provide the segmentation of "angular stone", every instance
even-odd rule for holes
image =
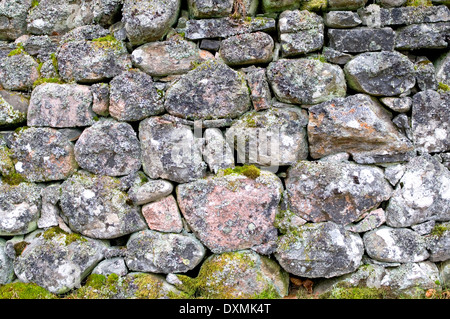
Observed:
[[[345,230],[343,226],[338,225],[332,222],[326,222],[322,223],[310,223],[300,226],[296,232],[289,232],[279,237],[277,250],[275,256],[283,269],[292,274],[299,276],[310,278],[330,278],[353,272],[358,269],[364,252],[363,243],[359,235]]]
[[[205,161],[208,165],[211,172],[215,174],[221,169],[225,169],[234,167],[234,155],[232,149],[228,143],[227,143],[223,134],[218,128],[207,128],[204,132],[205,146],[203,152],[203,157]]]
[[[399,7],[405,4],[406,0],[376,0],[375,3],[378,4],[383,7],[388,8],[395,7]]]
[[[416,75],[416,83],[418,87],[421,91],[425,91],[430,89],[433,90],[437,90],[438,88],[437,70],[435,68],[433,64],[428,58],[424,57],[417,57],[415,63]]]
[[[116,258],[106,259],[102,261],[92,270],[92,274],[97,274],[102,275],[107,277],[111,274],[116,274],[119,276],[126,276],[128,272],[124,259],[120,257],[114,257]]]
[[[317,104],[336,97],[345,96],[347,87],[342,69],[338,66],[312,59],[299,58],[301,59],[281,59],[275,62],[270,63],[266,71],[268,80],[275,95],[281,102],[297,104]]]
[[[385,177],[393,186],[397,185],[397,184],[403,175],[405,171],[405,166],[402,164],[393,164],[395,165],[390,165],[385,168]]]
[[[421,151],[430,153],[437,152],[442,152],[450,150],[450,114],[448,110],[450,106],[450,92],[444,92],[440,93],[432,90],[428,90],[417,93],[413,96],[412,115],[411,121],[412,125],[413,140],[416,148]]]
[[[58,219],[60,214],[60,210],[58,204],[60,197],[60,190],[61,192],[60,184],[56,183],[55,184],[51,184],[42,190],[41,194],[42,198],[42,204],[41,208],[40,217],[38,221],[38,228],[42,229],[60,225]]]
[[[22,94],[16,92],[12,92],[4,90],[0,90],[0,127],[8,127],[12,126],[26,122],[27,115],[29,102],[29,97]]]
[[[221,41],[219,40],[207,39],[203,39],[200,44],[200,49],[202,49],[210,51],[215,52],[219,51]]]
[[[28,283],[32,282],[56,294],[62,294],[81,286],[81,281],[86,277],[99,261],[103,259],[103,254],[106,248],[105,244],[100,241],[74,234],[69,234],[56,227],[43,232],[40,236],[36,236],[32,239],[21,253],[14,261],[14,270],[18,278],[21,282]]]
[[[356,12],[348,11],[331,11],[324,14],[324,23],[327,27],[332,28],[352,28],[357,26],[361,24],[361,20]]]
[[[197,180],[193,182],[177,185],[177,200],[181,211],[189,226],[200,241],[214,253],[219,253],[250,248],[266,242],[266,234],[274,228],[273,223],[277,214],[282,188],[281,182],[277,176],[269,172],[261,171],[259,177],[255,179],[236,173],[223,176],[219,175]]]
[[[134,45],[139,45],[148,42],[156,41],[163,37],[167,33],[169,29],[177,20],[181,4],[181,0],[125,0],[122,10],[123,20],[129,41]]]
[[[90,127],[86,128],[78,139],[75,145],[75,158],[81,168],[93,173],[100,175],[117,176],[127,175],[139,170],[141,166],[141,155],[140,144],[135,132],[130,124],[116,121],[112,119],[101,120]]]
[[[12,282],[15,276],[13,266],[13,260],[10,258],[8,256],[5,252],[5,246],[6,242],[4,239],[0,238],[0,285],[4,285],[8,283]]]
[[[213,56],[202,50],[199,50],[195,43],[190,41],[187,41],[179,37],[174,36],[165,41],[147,43],[135,49],[131,55],[133,65],[143,71],[152,76],[164,76],[178,74],[183,74],[193,69],[195,64],[201,63]]]
[[[164,111],[163,100],[155,87],[151,76],[139,70],[133,69],[122,73],[114,78],[110,83],[110,99],[109,112],[112,117],[120,121],[138,121],[150,116],[159,114]]]
[[[27,118],[27,122],[28,126],[48,126],[57,128],[72,127],[79,127],[88,126],[94,124],[94,119],[95,113],[92,112],[92,94],[88,86],[73,84],[44,83],[38,86],[33,90],[30,101]]]
[[[234,7],[234,0],[217,0],[213,1],[205,0],[188,0],[189,12],[190,16],[195,19],[207,18],[211,18],[226,17],[231,15],[233,11]],[[254,15],[258,6],[259,2],[258,0],[243,0],[241,2],[242,8],[247,15]]]
[[[1,180],[0,185],[0,235],[5,236],[11,236],[25,234],[29,233],[37,228],[37,221],[40,215],[41,201],[41,187],[35,184],[29,183],[21,183],[17,185],[10,185]]]
[[[450,30],[450,23],[440,22],[441,23],[419,24],[414,24],[399,28],[396,31],[396,39],[395,50],[407,50],[430,49],[440,49],[447,48],[448,44],[446,38]]]
[[[161,232],[180,233],[183,229],[183,224],[180,212],[177,205],[175,198],[171,195],[168,196],[151,203],[145,204],[142,208],[142,213],[146,221],[149,228],[153,230]]]
[[[412,229],[420,235],[427,235],[431,233],[434,228],[436,224],[434,220],[432,220],[423,223],[411,226]]]
[[[145,221],[140,213],[139,207],[129,204],[129,199],[126,193],[118,189],[120,185],[119,180],[113,177],[105,176],[98,176],[84,172],[78,172],[66,180],[62,185],[62,193],[60,203],[62,216],[65,221],[73,231],[92,238],[109,239],[120,237],[147,228]]]
[[[438,60],[436,62],[435,72],[436,76],[436,81],[447,85],[450,86],[450,53],[448,52],[440,56]]]
[[[367,52],[358,55],[345,65],[344,70],[348,86],[356,91],[376,96],[394,96],[399,95],[415,86],[414,66],[412,62],[404,55],[398,52],[380,51],[382,52]]]
[[[68,141],[66,137],[55,129],[47,128],[33,128],[33,127],[18,131],[14,136],[12,143],[11,149],[13,153],[12,157],[14,160],[16,172],[25,180],[31,182],[41,182],[64,179],[71,175],[78,167],[75,158],[73,144]]]
[[[395,41],[395,32],[390,28],[381,28],[375,29],[364,27],[349,29],[328,29],[329,46],[338,51],[349,53],[358,53],[370,51],[391,51],[394,49]]]
[[[79,41],[70,41],[63,44],[58,48],[57,58],[59,73],[62,79],[67,82],[75,81],[81,83],[88,83],[104,81],[110,79],[131,68],[131,59],[125,46],[124,42],[117,40],[112,36],[108,36],[90,41],[83,40]]]
[[[251,92],[250,96],[254,109],[257,111],[270,108],[272,105],[272,97],[269,85],[267,80],[265,68],[255,68],[246,72],[247,83]]]
[[[170,114],[187,119],[208,119],[231,118],[237,117],[247,111],[250,106],[250,101],[249,92],[244,75],[232,69],[228,66],[215,60],[211,60],[201,64],[196,68],[185,75],[168,88],[165,99],[165,108]]]
[[[282,55],[283,57],[294,56],[311,52],[321,49],[324,43],[324,26],[322,17],[315,13],[304,10],[300,11],[296,10],[294,11],[285,11],[280,14],[278,28]]]
[[[396,188],[392,197],[386,209],[387,225],[394,227],[406,227],[430,220],[441,221],[450,221],[450,172],[440,163],[434,158],[427,154],[412,159],[406,165],[406,171]]]
[[[424,238],[412,230],[405,228],[393,228],[385,226],[381,226],[380,228],[368,232],[363,235],[364,246],[367,253],[371,258],[381,261],[388,262],[399,262],[403,263],[424,261],[430,256],[426,248],[426,243]]]
[[[181,183],[192,181],[205,175],[207,165],[202,160],[201,150],[202,146],[198,140],[194,136],[191,127],[184,125],[175,123],[165,120],[160,117],[150,117],[140,122],[139,127],[139,139],[141,143],[143,170],[152,179],[162,178]]]
[[[88,10],[92,11],[93,18],[93,22],[99,24],[104,27],[107,27],[113,24],[117,19],[120,16],[123,2],[122,0],[96,0],[88,4]]]
[[[328,0],[328,10],[355,10],[359,8],[364,7],[367,2],[367,0]]]
[[[27,91],[32,89],[33,83],[39,78],[39,73],[38,69],[39,65],[34,59],[33,57],[24,52],[16,54],[12,53],[0,62],[0,82],[4,89],[11,90]]]
[[[263,32],[256,32],[254,33],[249,33],[236,35],[223,40],[221,44],[219,53],[221,57],[227,65],[232,65],[230,66],[266,63],[271,62],[274,48],[274,42],[271,36]]]
[[[230,17],[224,18],[205,19],[197,20],[189,20],[186,27],[185,34],[186,39],[193,40],[208,38],[225,38],[239,34],[260,31],[266,31],[264,32],[274,31],[276,27],[276,21],[272,18],[258,17],[256,18],[248,17],[244,20],[236,20]]]
[[[21,1],[15,0],[2,0],[0,3],[0,40],[4,40],[13,41],[21,36],[21,35],[26,33],[27,24],[26,19],[27,19],[28,11],[31,5],[32,1],[30,0],[25,0]]]
[[[380,168],[345,162],[340,163],[299,161],[289,168],[287,178],[285,182],[289,207],[295,214],[309,221],[316,222],[331,221],[335,223],[344,225],[357,220],[366,212],[378,206],[381,202],[389,199],[392,193],[392,188],[384,178],[383,172]]]
[[[267,13],[276,12],[280,12],[288,10],[293,10],[298,8],[299,6],[299,2],[295,0],[262,0],[262,6],[263,12]]]
[[[413,150],[412,143],[398,131],[391,121],[391,114],[385,109],[372,97],[362,94],[358,94],[343,98],[337,98],[309,108],[308,138],[310,149],[310,155],[315,159],[338,152],[347,152],[353,155],[356,162],[368,162],[363,158],[369,156],[372,162],[390,162],[389,156],[398,154],[402,155]]]
[[[92,106],[92,110],[97,114],[103,116],[108,116],[109,114],[109,103],[110,89],[109,84],[105,83],[99,83],[92,85],[90,88],[92,95],[93,99]]]
[[[443,230],[438,233],[431,232],[431,236],[427,237],[427,248],[430,253],[429,260],[433,262],[439,262],[444,261],[450,259],[450,222],[440,223],[435,225],[434,229]]]
[[[411,109],[412,103],[412,99],[409,97],[403,97],[399,98],[393,97],[386,97],[384,98],[380,98],[380,102],[381,102],[392,110],[396,112],[402,113],[407,112]]]
[[[130,270],[155,273],[181,273],[186,272],[196,267],[202,260],[205,255],[205,249],[201,243],[191,234],[182,234],[162,233],[151,230],[146,230],[132,234],[127,243],[127,250],[125,260],[127,266]]]
[[[341,52],[329,47],[323,47],[322,55],[323,55],[328,62],[341,65],[345,65],[348,62],[353,58],[353,56],[349,54]]]
[[[156,201],[172,193],[173,189],[173,185],[171,182],[163,180],[149,180],[145,177],[144,180],[139,183],[132,185],[128,192],[129,197],[135,205],[141,205]]]
[[[268,110],[258,112],[252,111],[245,114],[235,121],[226,132],[226,138],[228,143],[236,149],[240,162],[267,166],[290,165],[301,159],[305,159],[308,155],[308,146],[305,129],[307,122],[307,117],[306,112],[294,107],[288,108],[272,108]]]
[[[447,288],[450,287],[450,260],[449,260],[442,262],[440,265],[439,274],[442,281],[442,284],[443,288]]]
[[[378,208],[369,212],[362,220],[355,224],[350,224],[345,227],[348,230],[353,232],[362,233],[366,232],[379,227],[386,222],[384,210],[382,208]]]

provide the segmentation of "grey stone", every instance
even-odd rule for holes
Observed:
[[[2,0],[0,3],[0,40],[14,40],[20,37],[21,35],[26,33],[27,25],[27,20],[28,11],[31,6],[32,0]]]
[[[448,261],[445,261],[440,264],[439,275],[442,281],[442,287],[445,288],[449,288],[450,286],[450,260],[446,260]]]
[[[301,159],[305,159],[308,155],[308,144],[306,134],[307,117],[306,112],[291,106],[290,108],[271,108],[260,112],[252,111],[245,114],[235,121],[226,132],[226,138],[228,143],[235,148],[240,162],[267,166],[290,165]]]
[[[439,223],[434,226],[439,229],[444,229],[441,233],[434,234],[431,231],[431,235],[427,239],[427,248],[430,253],[429,260],[433,262],[437,262],[444,261],[450,259],[450,222],[446,222],[444,223]]]
[[[219,51],[221,42],[220,40],[207,39],[203,39],[200,44],[200,49],[202,49],[215,52]]]
[[[41,187],[32,183],[21,183],[17,185],[10,185],[1,180],[0,185],[1,192],[0,193],[0,235],[4,236],[19,235],[28,233],[36,229],[41,207]]]
[[[444,92],[440,93],[432,90],[428,90],[417,93],[413,96],[412,115],[411,121],[413,138],[416,149],[421,151],[430,153],[435,152],[442,152],[450,150],[450,116],[448,109],[450,106],[450,92]]]
[[[414,66],[412,62],[405,56],[397,52],[380,51],[382,52],[367,52],[358,55],[345,65],[344,70],[349,87],[359,92],[365,93],[376,96],[397,96],[415,86]]]
[[[437,90],[438,86],[437,71],[429,59],[425,57],[418,57],[415,62],[416,76],[416,81],[417,85],[420,90],[425,91],[430,89],[433,90]]]
[[[207,128],[204,132],[205,146],[203,151],[203,155],[204,161],[208,164],[210,171],[215,174],[221,169],[234,168],[234,155],[232,149],[228,143],[227,143],[223,134],[218,128]]]
[[[128,270],[125,263],[124,259],[120,257],[115,257],[110,259],[106,259],[102,261],[92,270],[92,274],[97,274],[105,276],[109,276],[111,274],[116,274],[119,276],[125,276],[128,274]]]
[[[376,0],[375,3],[380,5],[381,6],[385,8],[398,7],[399,7],[406,3],[407,0]]]
[[[364,7],[367,2],[367,0],[329,0],[327,9],[330,10],[355,10],[359,8]]]
[[[168,113],[180,117],[191,120],[206,119],[235,118],[248,110],[251,104],[250,100],[249,91],[243,74],[232,69],[225,64],[215,60],[211,60],[203,63],[193,70],[186,74],[168,88],[165,99],[165,107]]]
[[[162,99],[155,86],[151,76],[139,70],[131,69],[113,78],[110,84],[110,95],[109,112],[112,117],[119,121],[139,121],[147,117],[165,112]]]
[[[86,26],[81,26],[73,29],[68,32],[61,37],[60,42],[62,44],[73,41],[92,41],[92,40],[108,36],[109,35],[109,31],[99,25],[84,25]]]
[[[13,280],[15,276],[13,266],[13,260],[10,258],[8,256],[5,252],[5,248],[6,242],[4,239],[0,238],[0,284],[3,285],[7,284],[13,281]]]
[[[328,29],[329,46],[338,51],[346,53],[358,53],[370,51],[391,51],[394,49],[395,41],[395,34],[392,28],[381,28],[375,29],[364,27],[348,29]]]
[[[281,267],[290,273],[298,276],[310,278],[330,278],[353,272],[359,268],[364,251],[363,243],[359,235],[345,230],[343,226],[338,225],[332,222],[325,222],[323,223],[309,223],[298,227],[298,236],[295,232],[285,234],[279,237],[277,250],[275,256]]]
[[[11,55],[0,61],[0,82],[4,89],[11,90],[27,91],[32,89],[33,84],[39,77],[39,73],[38,69],[39,65],[34,58],[25,52],[20,52],[20,53]]]
[[[362,220],[361,220],[356,223],[350,224],[345,226],[346,230],[359,233],[363,233],[379,227],[383,224],[385,223],[385,214],[383,209],[382,208],[378,208],[369,212],[366,216],[362,215],[364,216]]]
[[[448,44],[446,38],[450,29],[450,24],[446,22],[438,22],[440,23],[414,24],[399,28],[396,31],[396,39],[395,50],[407,50],[430,49],[440,49],[447,48]]]
[[[335,163],[335,162],[339,163],[342,162],[348,162],[351,155],[345,152],[340,152],[338,153],[325,156],[318,160],[318,161],[323,162]]]
[[[106,176],[98,176],[82,171],[73,175],[62,184],[62,193],[60,201],[61,213],[64,220],[73,231],[92,238],[105,239],[110,239],[115,238],[136,232],[147,228],[145,221],[140,213],[139,207],[129,204],[128,195],[119,189],[120,182],[117,178]]]
[[[298,8],[300,4],[298,1],[294,0],[262,0],[262,6],[263,12],[268,13],[277,12],[281,12],[287,10],[293,10]]]
[[[58,218],[60,214],[60,210],[58,204],[60,196],[60,190],[61,192],[60,184],[56,183],[48,186],[42,190],[41,194],[42,198],[42,204],[41,208],[40,217],[37,223],[38,228],[42,229],[49,228],[54,226],[58,226],[59,224]]]
[[[450,86],[450,53],[446,53],[442,54],[437,61],[436,60],[435,67],[436,81],[447,85]]]
[[[130,124],[116,121],[112,119],[101,120],[90,127],[86,128],[78,139],[75,145],[75,158],[80,167],[91,172],[99,175],[118,176],[128,175],[139,170],[141,166],[141,155],[140,144],[135,132]]]
[[[392,110],[396,112],[403,113],[407,112],[411,109],[412,103],[412,99],[409,97],[399,97],[401,98],[393,97],[383,97],[385,98],[380,98],[380,102],[391,109]]]
[[[385,177],[393,186],[397,185],[397,184],[403,175],[405,171],[405,166],[402,164],[394,164],[386,167],[384,173],[385,171]]]
[[[392,121],[395,126],[399,129],[401,133],[405,135],[409,140],[413,140],[411,125],[410,126],[411,121],[410,117],[408,117],[405,113],[401,113],[393,118]],[[398,158],[399,161],[405,161],[409,160],[408,157],[410,158],[416,155],[415,154],[414,152],[410,152],[409,155],[402,159]]]
[[[172,193],[173,189],[173,184],[168,181],[162,180],[145,180],[140,183],[136,183],[129,189],[128,193],[129,197],[135,205],[142,205],[151,202],[156,201]]]
[[[413,225],[410,227],[420,235],[426,235],[430,234],[433,229],[434,228],[436,223],[434,222],[436,221],[432,220],[420,224],[414,225]]]
[[[29,97],[25,95],[18,92],[14,92],[5,90],[0,90],[0,127],[4,128],[12,126],[26,122],[27,115],[29,102]]]
[[[336,97],[345,96],[347,87],[342,69],[339,66],[312,59],[301,58],[299,59],[281,59],[275,62],[271,62],[266,70],[269,83],[275,95],[279,101],[287,103],[300,104],[317,104]]]
[[[290,167],[285,182],[289,206],[295,214],[309,221],[318,222],[331,221],[335,223],[344,225],[356,221],[365,213],[377,207],[381,202],[389,199],[392,193],[392,189],[390,185],[384,178],[383,172],[380,168],[347,162],[319,162],[299,161],[294,165]]]
[[[361,20],[356,12],[348,11],[331,11],[324,14],[324,23],[327,27],[332,28],[352,28],[357,26],[361,24]]]
[[[191,127],[184,125],[175,123],[165,120],[160,117],[150,117],[140,122],[139,127],[139,139],[141,143],[143,170],[152,179],[162,178],[181,183],[192,181],[205,175],[207,165],[202,160],[201,150],[202,146],[200,141],[195,138],[193,133]]]
[[[315,159],[338,152],[346,152],[353,155],[353,160],[359,163],[377,163],[397,161],[397,156],[403,156],[413,150],[413,144],[391,123],[391,114],[378,103],[374,98],[364,94],[358,94],[342,98],[336,98],[309,108],[308,138],[311,157]]]
[[[230,17],[218,18],[195,20],[189,20],[186,27],[185,34],[186,39],[195,40],[209,38],[225,38],[239,34],[260,31],[266,31],[264,32],[274,31],[276,27],[276,21],[272,18],[258,17],[256,18],[248,17],[244,20],[237,20]]]
[[[39,36],[32,36],[34,35],[28,37],[22,44],[26,52],[31,55],[35,57],[41,61],[45,61],[51,59],[52,53],[56,52],[58,45],[57,41],[55,37],[51,37],[47,35]]]
[[[198,239],[191,234],[181,234],[163,233],[150,230],[147,230],[132,234],[127,243],[127,251],[125,259],[127,265],[130,270],[157,273],[181,273],[186,272],[194,268],[201,262],[205,255],[205,249]]]
[[[97,83],[91,86],[90,87],[90,88],[92,95],[93,100],[92,105],[92,110],[97,114],[103,116],[108,116],[109,114],[109,109],[110,89],[109,84],[105,83]]]
[[[449,194],[450,186],[450,172],[440,163],[434,158],[427,154],[413,158],[405,166],[406,171],[397,186],[386,208],[386,212],[387,224],[393,227],[407,227],[415,224],[422,223],[429,220],[442,221],[450,220],[450,211],[449,207],[450,198]]]
[[[341,52],[329,47],[323,47],[323,49],[322,53],[325,58],[328,62],[341,65],[345,65],[348,62],[353,58],[353,56],[347,53],[345,53]]]
[[[234,5],[234,0],[216,0],[212,1],[206,0],[188,0],[189,12],[191,17],[195,19],[208,18],[212,18],[225,17],[229,16],[233,13]],[[241,1],[245,15],[254,15],[258,6],[259,2],[258,0],[245,0]]]
[[[86,277],[99,261],[103,259],[103,254],[106,248],[105,244],[97,240],[75,234],[71,235],[57,228],[52,228],[31,240],[19,256],[14,260],[14,270],[19,280],[25,283],[34,283],[56,294],[62,294],[81,286],[81,281]]]
[[[272,105],[272,96],[269,85],[267,80],[265,68],[255,68],[246,72],[247,85],[248,84],[250,91],[250,96],[253,106],[253,108],[257,111],[270,108]]]
[[[274,42],[271,36],[263,32],[256,32],[254,33],[249,33],[236,35],[228,38],[221,41],[220,51],[219,52],[221,57],[227,65],[232,65],[230,66],[266,63],[271,62],[274,48]]]
[[[95,114],[92,110],[92,94],[88,86],[73,84],[44,83],[36,87],[32,93],[28,110],[27,121],[27,126],[48,126],[57,128],[74,127],[79,127],[88,126],[94,124],[94,118]]]

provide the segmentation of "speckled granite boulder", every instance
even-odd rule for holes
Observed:
[[[39,65],[33,57],[20,49],[16,49],[19,50],[16,55],[14,50],[9,56],[0,62],[0,82],[4,89],[26,91],[31,89],[34,83],[39,77],[39,73],[38,69]]]
[[[4,90],[0,90],[0,128],[4,128],[27,122],[26,121],[27,116],[29,101],[29,97],[17,92],[8,91]]]
[[[20,36],[26,33],[27,25],[27,20],[28,11],[31,6],[32,0],[2,0],[0,3],[0,40],[14,40]]]

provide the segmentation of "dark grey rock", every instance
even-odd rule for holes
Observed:
[[[436,82],[437,82],[450,86],[450,55],[447,51],[447,53],[442,54],[435,63],[435,70]]]
[[[29,102],[29,97],[21,93],[4,90],[0,90],[0,128],[8,127],[26,122],[27,115]]]
[[[430,252],[429,260],[433,262],[437,262],[444,261],[450,259],[450,221],[445,223],[439,223],[434,226],[442,230],[442,232],[435,234],[432,233],[427,239],[427,247]]]
[[[450,29],[450,23],[440,22],[439,23],[415,24],[399,28],[396,31],[396,39],[395,50],[406,50],[429,49],[440,49],[447,48],[448,44],[446,40]]]
[[[263,32],[256,32],[254,33],[250,33],[233,36],[223,40],[221,43],[219,54],[225,63],[232,66],[265,63],[271,62],[274,48],[274,42],[271,36]]]
[[[247,83],[251,92],[250,96],[254,109],[258,111],[258,110],[269,109],[272,105],[272,96],[269,85],[267,80],[265,68],[254,68],[254,69],[247,71],[246,74]]]
[[[324,14],[324,23],[327,27],[332,28],[352,28],[357,26],[361,24],[361,20],[356,12],[348,11],[331,11]]]
[[[438,90],[438,82],[437,71],[432,62],[428,58],[424,57],[417,57],[415,64],[416,76],[416,82],[419,89],[423,91],[430,90]]]
[[[346,53],[358,53],[370,51],[391,51],[394,49],[395,41],[395,32],[390,28],[381,28],[375,29],[364,27],[348,29],[328,29],[329,46],[338,51]]]
[[[345,53],[341,52],[329,47],[323,47],[322,55],[323,55],[328,62],[341,65],[345,65],[348,62],[353,58],[353,56],[347,53]]]
[[[204,39],[203,39],[200,44],[200,49],[202,49],[215,52],[219,51],[221,42],[220,40]]]
[[[90,87],[90,88],[92,95],[93,100],[92,105],[92,110],[97,114],[103,116],[108,116],[109,114],[109,109],[110,89],[109,84],[105,83],[97,83],[91,86]]]

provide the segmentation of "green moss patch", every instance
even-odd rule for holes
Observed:
[[[56,226],[49,229],[45,231],[42,235],[46,240],[51,240],[56,237],[59,237],[64,236],[65,238],[65,244],[68,245],[76,241],[83,242],[87,242],[87,239],[78,234],[74,233],[70,233],[70,234],[66,232],[60,228]]]
[[[420,7],[426,7],[433,6],[432,1],[430,0],[407,0],[405,5],[407,6]]]
[[[11,57],[17,55],[23,54],[27,54],[24,48],[22,43],[18,43],[20,44],[17,44],[17,48],[9,52],[8,57]]]
[[[24,283],[18,282],[16,283],[12,283],[0,286],[0,299],[57,299],[56,296],[45,289],[33,283]]]
[[[226,176],[232,174],[240,174],[252,179],[255,179],[259,177],[261,173],[260,169],[253,165],[242,165],[244,166],[240,166],[233,168],[229,168],[222,170],[223,174],[223,176]]]
[[[122,42],[118,40],[112,35],[107,35],[107,36],[99,38],[93,39],[92,41],[97,48],[104,49],[112,49],[118,51],[124,50],[124,46]]]

